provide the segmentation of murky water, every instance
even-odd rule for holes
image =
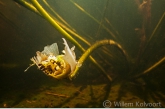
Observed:
[[[112,40],[120,45],[122,49],[115,45],[107,45],[96,49],[92,54],[93,58],[99,63],[106,73],[106,74],[112,78],[112,82],[110,82],[102,71],[89,59],[85,60],[78,72],[77,76],[72,81],[67,78],[66,79],[58,80],[45,74],[35,66],[31,67],[27,72],[23,72],[31,63],[30,58],[36,55],[36,51],[42,51],[44,47],[53,43],[57,43],[61,55],[64,48],[64,46],[62,38],[66,37],[56,30],[49,22],[49,21],[15,2],[10,0],[0,0],[0,28],[1,33],[0,54],[0,107],[165,107],[164,78],[165,66],[164,62],[165,46],[165,0],[87,0],[49,0],[47,2],[53,10],[46,6],[45,1],[38,1],[48,13],[54,17],[73,38],[86,49],[90,47],[75,36],[79,36],[78,35],[88,41],[91,45],[103,39]],[[81,50],[76,46],[75,51],[77,61],[83,54]],[[67,42],[70,47],[76,45],[66,38]],[[123,50],[126,52],[127,56],[121,52]],[[72,33],[67,30],[68,28]]]

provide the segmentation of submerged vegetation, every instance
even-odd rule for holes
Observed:
[[[139,12],[141,15],[142,19],[142,23],[141,28],[135,28],[135,31],[137,31],[141,41],[140,43],[140,47],[135,63],[136,66],[135,69],[139,66],[136,64],[140,64],[139,62],[142,57],[142,54],[146,51],[148,44],[150,44],[154,36],[155,38],[156,36],[156,34],[164,22],[165,17],[165,13],[163,14],[153,32],[150,32],[151,20],[151,0],[143,0],[141,3],[139,0],[135,0],[136,3],[138,7]],[[68,23],[62,19],[58,13],[53,10],[47,2],[48,1],[43,0],[43,2],[54,14],[60,18],[60,21],[56,20],[55,17],[50,14],[41,6],[39,2],[35,0],[31,0],[31,3],[26,1],[27,0],[14,0],[17,2],[41,16],[51,23],[63,36],[69,40],[82,51],[85,51],[85,50],[81,44],[76,41],[76,39],[69,34],[68,34],[67,30],[74,34],[72,35],[77,34],[75,36],[85,43],[89,45],[91,45],[90,43],[81,36],[71,30],[72,28],[67,27]],[[124,56],[126,57],[126,61],[129,63],[128,65],[128,66],[132,66],[130,65],[132,63],[130,59],[132,58],[127,54],[126,50],[123,49],[124,47],[116,42],[112,40],[110,40],[106,39],[108,40],[98,42],[86,51],[82,56],[79,61],[82,61],[79,63],[83,64],[83,61],[81,60],[85,60],[88,55],[90,55],[93,50],[98,48],[101,44],[103,46],[107,44],[113,45],[117,45],[118,48],[122,51]],[[70,0],[74,5],[88,16],[98,23],[103,29],[107,30],[111,37],[113,37],[114,40],[119,41],[118,35],[115,35],[111,29],[109,29],[104,25],[87,12],[80,6],[75,2],[71,0]],[[140,75],[145,75],[145,74],[150,72],[153,69],[159,65],[164,62],[164,57],[154,64],[146,70],[141,73],[139,71]],[[103,69],[93,58],[91,58],[100,69]],[[60,25],[63,25],[63,23],[67,23],[64,27]],[[107,0],[107,4],[110,2]],[[138,76],[135,75],[136,79]],[[102,71],[105,73],[105,71],[103,70]],[[113,28],[112,24],[111,27],[112,28]],[[103,10],[106,11],[106,10],[107,9]],[[77,72],[78,71],[74,72],[77,73]],[[77,69],[79,66],[78,64],[78,66]]]
[[[152,24],[154,17],[151,10],[152,5],[151,0],[137,0],[131,1],[132,5],[138,8],[131,10],[137,12],[136,14],[132,14],[138,21],[136,25],[132,24],[131,30],[124,32],[120,33],[120,30],[115,29],[118,26],[114,26],[109,16],[114,16],[106,14],[116,10],[109,7],[114,5],[113,2],[118,4],[120,4],[119,1],[114,2],[115,1],[105,0],[105,5],[101,12],[101,16],[100,20],[94,16],[79,4],[77,0],[73,0],[67,1],[73,5],[75,9],[82,13],[94,22],[98,27],[97,31],[95,31],[95,36],[90,36],[90,34],[85,33],[78,29],[75,29],[57,12],[55,7],[48,1],[44,0],[40,1],[34,0],[13,0],[17,3],[28,9],[47,21],[65,38],[64,41],[65,47],[68,45],[65,40],[66,39],[78,48],[81,53],[80,57],[75,53],[77,60],[73,66],[66,58],[66,48],[65,51],[64,56],[58,54],[55,54],[50,58],[55,60],[55,64],[52,64],[51,67],[44,67],[44,73],[57,79],[63,79],[63,77],[67,77],[71,80],[76,80],[79,75],[78,74],[84,67],[85,61],[91,61],[98,69],[102,73],[104,77],[97,77],[98,82],[97,83],[101,82],[101,78],[106,78],[106,85],[94,86],[96,90],[101,90],[99,96],[94,94],[91,86],[89,86],[91,97],[91,98],[80,91],[89,90],[85,87],[89,87],[87,86],[81,86],[75,90],[70,88],[70,97],[66,91],[59,86],[59,90],[57,92],[65,91],[63,94],[57,94],[50,92],[46,92],[47,96],[51,95],[65,99],[63,103],[71,101],[74,98],[84,101],[80,104],[78,104],[74,107],[103,107],[102,102],[107,99],[112,98],[109,100],[136,102],[136,99],[140,99],[147,102],[158,102],[165,100],[161,95],[165,96],[164,89],[165,91],[164,84],[165,80],[163,80],[164,73],[165,49],[164,51],[165,43],[165,34],[164,30],[165,24],[165,12],[160,16],[158,23]],[[41,70],[40,63],[49,61],[50,54],[46,55],[46,48],[41,52],[37,52],[37,56],[31,59],[33,62],[31,66],[35,64]],[[49,102],[48,104],[41,107],[54,107]],[[131,34],[137,36],[126,36],[126,33],[132,32]],[[60,73],[55,70],[56,67],[61,68]],[[59,107],[63,106],[61,102],[55,106],[55,107]],[[62,62],[61,67],[57,65],[58,62]],[[128,21],[120,21],[130,23],[129,19],[125,19]],[[121,2],[131,2],[128,0],[124,0]],[[131,40],[131,37],[136,37],[135,40]],[[160,107],[164,107],[163,101]],[[57,99],[49,97],[55,101]],[[92,52],[97,53],[93,56]],[[42,60],[44,56],[47,59]],[[63,75],[58,77],[59,74],[63,74]],[[66,67],[62,69],[62,65]],[[55,72],[57,76],[53,76]],[[140,96],[138,98],[134,95]],[[39,96],[38,99],[42,101]],[[45,90],[49,91],[46,87]],[[58,55],[63,57],[57,57]],[[65,68],[69,70],[67,72]],[[95,101],[94,98],[98,98]],[[89,99],[93,99],[90,102]],[[60,61],[57,59],[62,59]],[[130,45],[134,43],[134,45]],[[47,49],[49,49],[47,45]],[[73,51],[72,49],[69,51]],[[53,71],[50,73],[49,71]],[[76,99],[74,102],[76,103]]]

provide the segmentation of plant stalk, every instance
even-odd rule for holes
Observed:
[[[53,26],[54,27],[66,38],[69,40],[78,47],[81,51],[85,52],[85,49],[73,38],[71,37],[73,36],[71,36],[62,28],[58,25],[55,21],[42,7],[38,2],[37,0],[31,0],[32,3],[35,7],[46,20],[50,22],[48,23],[51,23]],[[96,61],[93,57],[90,56],[90,58],[95,65],[99,68],[100,68],[103,73],[105,74],[106,72]],[[113,80],[111,79],[107,78],[111,81]]]
[[[127,55],[125,51],[121,46],[121,45],[116,42],[112,40],[102,40],[98,42],[97,42],[91,46],[91,47],[87,49],[85,53],[82,55],[78,61],[78,64],[77,64],[75,69],[74,72],[72,72],[69,76],[69,77],[72,81],[73,76],[74,78],[75,76],[82,65],[89,55],[95,50],[99,47],[101,46],[108,45],[114,45],[118,47],[122,52],[127,59]],[[104,72],[104,74],[111,82],[112,80],[112,79],[108,74]]]

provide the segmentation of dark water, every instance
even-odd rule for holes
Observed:
[[[33,12],[11,0],[0,0],[0,43],[0,107],[104,107],[103,102],[108,99],[113,104],[110,106],[107,101],[107,107],[165,107],[165,87],[164,83],[165,69],[165,65],[163,61],[159,62],[165,55],[165,17],[161,20],[163,13],[165,13],[165,0],[146,0],[148,4],[141,5],[146,2],[143,0],[73,0],[73,3],[69,0],[51,0],[47,1],[50,5],[70,26],[69,28],[73,30],[92,44],[99,40],[108,39],[114,40],[121,45],[128,55],[128,61],[116,46],[107,46],[96,49],[92,55],[103,68],[107,74],[111,76],[113,80],[112,82],[108,81],[101,71],[89,60],[86,60],[80,69],[76,78],[72,81],[65,79],[60,81],[46,75],[35,66],[30,68],[27,72],[23,72],[29,65],[31,63],[30,58],[34,56],[36,51],[42,51],[45,46],[55,42],[58,44],[60,52],[64,49],[62,38],[63,36],[45,19]],[[151,67],[156,63],[160,64],[150,71],[138,78],[133,78]],[[77,46],[75,52],[78,60],[81,57],[82,53]],[[40,3],[50,14],[54,14],[45,5],[41,0]],[[89,48],[88,46],[78,39],[74,38],[85,48]],[[68,39],[67,41],[70,47],[74,45]],[[77,6],[81,6],[86,11],[82,11]],[[153,33],[158,23],[160,21],[159,25],[154,34]],[[119,105],[115,104],[117,103],[122,103]]]

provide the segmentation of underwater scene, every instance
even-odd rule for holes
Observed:
[[[39,108],[37,107],[45,108],[105,108],[109,107],[116,108],[140,108],[147,107],[158,108],[165,107],[165,21],[165,0],[0,0],[0,86],[0,108]]]

